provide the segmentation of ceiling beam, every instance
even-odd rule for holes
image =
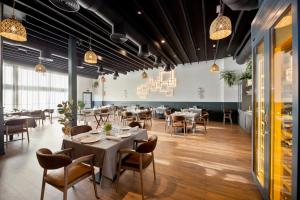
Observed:
[[[232,35],[231,33],[231,37],[227,47],[226,51],[229,52],[231,45],[235,36],[236,31],[237,33],[238,27],[239,25],[244,13],[244,11],[240,11],[239,15],[235,24],[235,25]]]
[[[204,43],[205,53],[205,57],[206,61],[208,60],[207,45],[207,36],[206,21],[206,17],[205,4],[205,0],[202,0],[202,12],[203,18],[202,16],[203,21],[203,25],[204,37]]]
[[[191,27],[191,24],[187,15],[186,9],[184,5],[183,4],[182,0],[179,0],[179,5],[182,13],[188,35],[188,39],[189,39],[192,46],[192,51],[194,55],[193,56],[199,60],[199,58],[198,58],[195,45],[192,34],[190,27]]]

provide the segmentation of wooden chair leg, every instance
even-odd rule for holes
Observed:
[[[27,136],[28,144],[30,142],[29,135],[29,131],[27,129]]]
[[[97,189],[95,179],[95,174],[93,170],[92,174],[93,184],[95,195],[96,198],[99,199],[98,192],[97,194]]]
[[[42,185],[41,192],[40,200],[43,200],[44,198],[45,186],[45,182],[43,177]]]
[[[153,164],[153,170],[154,176],[154,180],[156,180],[156,175],[155,166],[154,155],[152,151],[153,162],[152,160]]]
[[[64,188],[63,195],[63,200],[67,200],[67,194],[68,190],[66,185]]]
[[[143,170],[140,170],[140,180],[141,184],[140,182],[141,186],[141,190],[142,200],[144,200],[144,196],[143,185]]]

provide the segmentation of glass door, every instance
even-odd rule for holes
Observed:
[[[271,80],[271,163],[270,186],[270,198],[273,200],[287,200],[291,199],[292,189],[292,144],[293,146],[292,135],[293,122],[292,115],[292,99],[293,95],[292,90],[293,79],[292,60],[292,21],[291,10],[288,10],[275,25],[272,31],[272,51]]]
[[[256,176],[262,187],[264,186],[264,172],[265,174],[264,165],[264,160],[265,152],[264,148],[265,144],[264,145],[265,122],[265,101],[264,94],[265,90],[264,62],[264,43],[262,40],[257,46],[255,50],[255,73],[254,104],[255,108],[254,109],[254,138],[254,172]]]

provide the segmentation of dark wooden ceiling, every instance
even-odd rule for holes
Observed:
[[[216,16],[216,7],[220,2],[216,0],[127,0],[108,0],[107,5],[117,13],[151,43],[156,45],[160,54],[165,63],[182,64],[222,58],[228,56],[237,55],[243,45],[245,38],[249,37],[250,25],[257,11],[232,11],[229,7],[225,7],[225,15],[231,18],[234,34],[218,43],[208,38],[210,24]],[[111,41],[109,37],[112,31],[111,25],[106,22],[94,13],[88,10],[81,8],[77,13],[67,13],[60,10],[55,7],[47,0],[40,1],[36,0],[31,1],[21,0],[16,0],[16,9],[24,13],[26,18],[22,20],[28,32],[28,43],[41,41],[41,45],[67,55],[67,48],[69,35],[75,36],[78,40],[78,55],[80,59],[88,48],[89,35],[92,34],[92,45],[95,52],[103,57],[101,64],[105,69],[106,73],[111,73],[117,71],[121,73],[125,73],[146,68],[153,68],[154,57],[143,58],[138,56],[138,46],[129,40],[123,44],[118,44]],[[4,58],[8,60],[14,60],[30,64],[37,63],[39,52],[28,48],[26,53],[17,49],[19,48],[6,43],[4,49]],[[60,71],[67,71],[67,60],[59,57],[54,57],[54,62],[46,64],[50,67],[60,69]],[[78,69],[79,74],[89,76],[94,78],[98,75],[96,66],[88,66],[86,64],[84,69]],[[11,6],[12,0],[0,0],[6,5]],[[127,55],[121,55],[120,50],[126,50]],[[166,40],[164,44],[159,43],[162,40]],[[81,58],[79,63],[84,65]],[[139,10],[141,14],[137,13]]]

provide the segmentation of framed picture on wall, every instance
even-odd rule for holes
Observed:
[[[92,92],[90,92],[86,91],[88,92],[83,92],[83,98],[82,98],[85,105],[84,109],[85,108],[89,108],[87,109],[92,108]]]

